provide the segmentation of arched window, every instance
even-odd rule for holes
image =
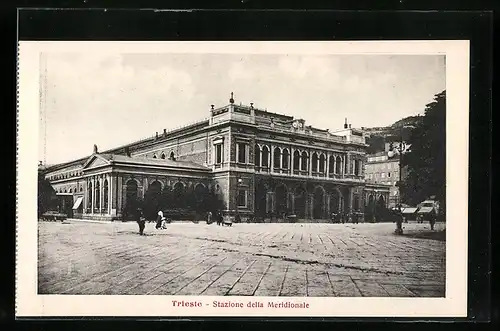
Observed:
[[[92,208],[93,191],[92,187],[92,183],[93,182],[89,181],[87,187],[87,208]]]
[[[308,171],[308,162],[309,158],[307,153],[308,152],[304,151],[301,156],[301,170],[304,171]]]
[[[254,165],[256,166],[260,166],[261,152],[261,150],[258,144],[255,145],[254,158]]]
[[[175,160],[175,155],[173,151],[170,153],[169,159],[170,157],[170,160]]]
[[[289,159],[290,155],[288,149],[285,148],[283,151],[282,156],[282,168],[287,169],[289,169]]]
[[[97,180],[95,184],[95,188],[94,192],[95,200],[94,205],[95,209],[100,209],[100,182]]]
[[[262,167],[268,168],[269,166],[269,148],[267,146],[263,146],[262,151]]]
[[[103,187],[103,207],[106,211],[108,208],[108,202],[109,204],[108,197],[108,182],[107,178],[104,182]]]
[[[281,165],[281,151],[279,147],[276,147],[274,150],[273,160],[273,164],[274,168],[278,168],[279,169]]]
[[[332,154],[330,157],[329,155],[329,167],[328,172],[329,174],[333,174],[335,169],[334,170],[335,162],[335,158]]]
[[[155,153],[153,156],[153,159],[157,159],[157,155]]]
[[[335,170],[335,174],[340,174],[342,171],[342,158],[339,156],[336,157]]]
[[[353,204],[353,208],[355,211],[359,211],[360,207],[360,197],[357,195],[354,196]]]
[[[300,155],[299,151],[295,150],[293,156],[293,166],[294,170],[299,170],[300,166]]]
[[[126,182],[126,208],[129,213],[133,212],[137,206],[136,207],[137,203],[138,191],[137,192],[138,185],[136,181],[132,179],[131,179]]]
[[[324,173],[325,171],[325,161],[326,159],[324,154],[321,154],[319,158],[319,171],[320,173]]]
[[[354,163],[355,171],[354,171],[356,176],[362,175],[361,174],[361,161],[359,160],[355,160]]]
[[[165,159],[166,157],[166,156],[163,152],[161,155],[161,159]]]
[[[312,170],[313,172],[318,171],[318,156],[316,152],[315,151],[312,155]]]

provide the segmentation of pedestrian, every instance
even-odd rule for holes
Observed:
[[[160,229],[162,226],[162,222],[164,219],[163,214],[164,213],[160,210],[157,215],[158,215],[156,220],[156,224],[155,228],[158,229]]]
[[[208,211],[207,216],[207,224],[211,224],[212,222],[212,215],[211,211]]]
[[[136,220],[138,224],[139,228],[139,232],[141,236],[144,235],[144,231],[145,225],[146,220],[143,213],[141,209],[138,209],[136,215]]]
[[[436,217],[434,215],[430,215],[429,221],[432,232],[434,229],[435,224],[436,220]]]
[[[403,222],[403,216],[402,212],[396,211],[395,210],[396,228],[395,233],[399,235],[402,234],[403,234],[403,230],[402,226]]]

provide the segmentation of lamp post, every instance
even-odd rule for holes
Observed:
[[[402,224],[403,220],[402,213],[402,199],[401,194],[403,164],[402,166],[403,155],[406,151],[407,144],[403,140],[403,128],[414,128],[410,125],[401,125],[399,134],[400,140],[399,145],[395,146],[391,145],[388,153],[388,157],[391,158],[395,156],[394,150],[398,151],[399,159],[399,170],[398,193],[398,197],[397,201],[398,209],[398,219],[396,223],[397,226],[396,231],[397,234],[403,234]]]
[[[243,180],[242,178],[238,178],[237,181],[237,190],[236,209],[235,222],[237,219],[238,216],[239,218],[239,189],[241,186],[243,182]]]

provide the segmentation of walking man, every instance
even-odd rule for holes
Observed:
[[[144,215],[141,209],[138,209],[136,215],[137,220],[136,220],[139,226],[139,232],[141,236],[144,235],[145,222],[146,222]]]

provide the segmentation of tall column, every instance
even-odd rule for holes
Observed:
[[[107,213],[111,215],[112,214],[112,210],[113,188],[114,187],[112,181],[112,174],[110,173],[107,178],[108,178],[108,206]]]
[[[101,211],[103,208],[103,194],[104,188],[103,186],[104,182],[103,175],[100,175],[99,178],[100,185],[99,186],[99,213],[101,213]]]
[[[346,173],[346,155],[343,155],[343,160],[341,168],[342,173],[343,177]]]
[[[292,206],[292,201],[293,193],[287,192],[286,201],[286,207],[289,211]]]
[[[337,159],[336,155],[334,155],[334,159],[333,172],[334,174],[338,174],[336,172],[336,167],[337,169],[336,165]]]
[[[84,190],[83,201],[84,204],[83,209],[84,214],[85,212],[88,207],[88,198],[89,200],[88,193],[88,186],[87,179],[84,178],[83,183],[83,188]]]
[[[326,215],[327,219],[329,219],[331,214],[330,198],[330,194],[325,194],[325,199]]]
[[[116,189],[117,195],[117,207],[116,205],[117,213],[121,214],[123,207],[124,203],[123,205],[123,180],[121,176],[117,174],[117,185]]]
[[[273,172],[274,172],[274,147],[275,146],[271,145],[270,158],[270,171]]]
[[[262,160],[263,153],[262,152],[262,148],[259,148],[259,152],[260,156],[259,161],[259,167],[262,168],[262,163],[263,165]]]
[[[293,174],[294,168],[294,153],[295,151],[293,147],[291,147],[290,150],[291,150],[290,159],[290,174]]]
[[[146,176],[143,180],[143,190],[145,194],[148,191],[149,187],[149,180]]]
[[[94,213],[95,197],[95,177],[92,177],[92,190],[91,194],[92,198],[91,213],[92,214]]]
[[[349,191],[349,212],[352,212],[353,208],[353,200],[354,192],[353,188],[350,188]]]
[[[313,219],[314,213],[314,196],[313,194],[309,194],[308,196],[309,204],[309,218],[312,219]]]
[[[280,169],[284,168],[283,167],[283,159],[284,155],[283,150],[280,155]]]
[[[329,177],[330,161],[330,155],[328,152],[326,155],[326,175],[327,179]]]
[[[308,161],[309,165],[309,176],[312,176],[312,153],[309,153],[309,163]]]

